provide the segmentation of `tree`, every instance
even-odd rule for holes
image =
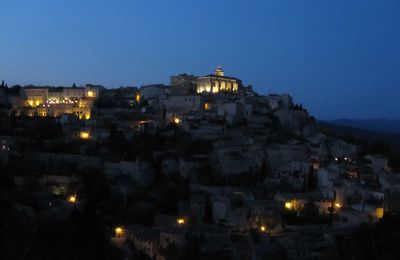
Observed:
[[[354,234],[347,238],[345,237],[339,239],[338,248],[336,251],[340,253],[340,258],[351,259],[400,259],[400,248],[397,243],[400,239],[400,229],[398,224],[400,220],[399,216],[389,216],[384,218],[381,222],[374,224],[363,224]]]
[[[110,185],[105,175],[99,172],[93,171],[95,172],[88,172],[82,175],[83,192],[85,196],[86,200],[85,207],[85,211],[89,212],[93,214],[95,213],[99,205],[100,204],[107,201],[109,197],[110,193]]]
[[[8,94],[14,95],[18,95],[21,89],[21,86],[19,85],[15,85],[10,88],[9,89],[6,83],[5,87]]]

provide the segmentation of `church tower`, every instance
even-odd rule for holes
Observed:
[[[220,66],[218,66],[217,69],[216,69],[214,74],[217,76],[225,77],[224,76],[224,72]]]

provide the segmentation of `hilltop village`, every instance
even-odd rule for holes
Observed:
[[[400,213],[400,178],[390,167],[388,158],[380,154],[366,154],[361,147],[320,131],[314,119],[302,105],[295,103],[289,94],[260,95],[238,78],[227,76],[219,66],[213,73],[201,77],[185,74],[170,77],[170,85],[161,84],[110,89],[95,85],[64,87],[42,86],[8,86],[3,82],[0,87],[0,196],[3,218],[1,230],[17,228],[6,240],[15,249],[7,251],[5,259],[15,259],[22,251],[31,260],[47,246],[55,248],[59,255],[51,255],[44,259],[91,259],[92,255],[103,254],[98,259],[177,259],[314,259],[331,256],[341,258],[338,248],[342,248],[354,230],[364,223],[379,223],[385,216]],[[67,242],[59,249],[60,235]]]

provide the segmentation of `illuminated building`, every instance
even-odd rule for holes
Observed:
[[[54,117],[58,117],[64,114],[71,114],[75,115],[80,119],[85,119],[87,120],[91,118],[91,112],[94,100],[99,95],[100,87],[88,86],[86,87],[26,87],[21,90],[21,98],[19,104],[14,105],[14,114],[20,116],[36,116],[45,117],[49,116]]]
[[[199,77],[197,80],[197,93],[217,93],[224,92],[233,93],[237,93],[242,84],[240,80],[236,78],[232,77],[225,76],[224,72],[220,66],[218,66],[214,73],[203,77]]]

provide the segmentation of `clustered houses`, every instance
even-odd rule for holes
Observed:
[[[94,85],[66,88],[38,87],[22,87],[19,92],[0,89],[1,111],[14,117],[12,133],[0,135],[0,166],[5,167],[21,161],[29,164],[31,173],[15,177],[16,185],[23,186],[35,179],[44,187],[50,187],[34,198],[43,205],[40,212],[30,210],[28,205],[17,204],[17,208],[33,214],[57,214],[70,204],[80,204],[80,197],[67,188],[79,181],[77,175],[99,170],[111,181],[111,198],[123,201],[124,208],[129,208],[129,199],[136,190],[146,189],[151,191],[135,203],[135,210],[154,213],[148,217],[155,220],[147,225],[124,223],[114,231],[112,241],[119,246],[127,242],[149,257],[156,259],[168,259],[169,255],[185,254],[188,248],[204,255],[216,253],[236,259],[263,259],[284,254],[290,258],[307,258],[321,254],[321,248],[333,247],[335,235],[362,223],[379,221],[386,212],[400,212],[396,195],[400,193],[400,178],[392,172],[385,157],[373,154],[360,154],[357,146],[319,132],[314,120],[302,106],[294,103],[290,95],[260,95],[236,78],[227,76],[219,66],[214,73],[203,77],[185,74],[171,77],[171,86],[155,85],[109,89]],[[168,201],[159,210],[153,201],[163,201],[164,193],[152,192],[152,184],[162,181],[172,190],[180,188],[173,180],[187,180],[186,195]],[[26,130],[39,128],[50,119],[55,122],[51,129],[42,129],[46,133],[30,152],[21,152],[29,140]],[[55,139],[48,137],[57,132]]]

